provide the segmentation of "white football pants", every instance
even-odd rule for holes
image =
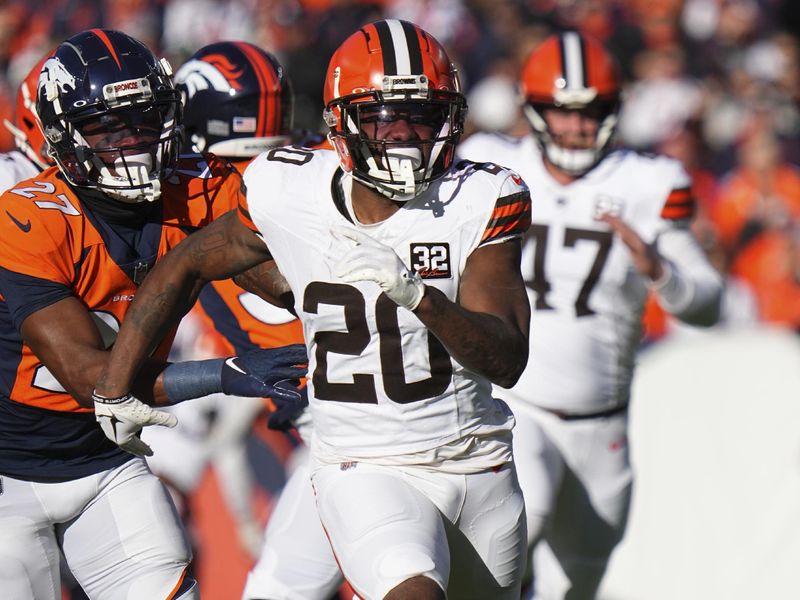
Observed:
[[[525,553],[525,516],[522,498],[513,465],[474,474],[453,474],[416,466],[382,466],[358,462],[312,467],[312,478],[319,514],[343,573],[358,595],[366,600],[377,600],[404,581],[416,576],[430,577],[445,591],[450,600],[518,600]]]
[[[297,466],[283,488],[269,519],[259,559],[249,573],[241,600],[328,600],[341,585],[343,579],[318,515],[307,464]]]
[[[19,600],[60,600],[59,545],[75,578],[92,600],[165,600],[169,599],[194,600],[199,597],[196,584],[186,572],[191,558],[191,552],[173,504],[163,484],[148,469],[143,459],[135,458],[118,467],[76,480],[53,483],[37,483],[0,476],[0,576],[3,597]]]
[[[607,417],[565,421],[547,411],[515,406],[514,458],[526,505],[529,552],[533,553],[534,599],[539,600],[585,600],[594,598],[612,552],[623,536],[628,514],[632,485],[632,477],[627,440],[627,416],[625,412]]]

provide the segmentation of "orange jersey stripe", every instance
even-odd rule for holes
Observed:
[[[678,220],[691,218],[695,214],[696,203],[689,188],[678,188],[670,192],[661,213],[661,219]]]
[[[268,83],[270,76],[266,69],[262,58],[253,48],[246,44],[240,43],[236,45],[245,55],[250,62],[257,79],[260,93],[259,96],[259,108],[258,123],[256,135],[264,138],[267,134],[267,117],[270,112],[268,106],[270,99],[269,89],[271,89]]]
[[[481,239],[481,244],[515,235],[524,234],[531,225],[531,206],[529,192],[525,191],[514,194],[498,199],[497,203]]]

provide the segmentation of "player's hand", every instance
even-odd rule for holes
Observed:
[[[308,359],[305,344],[293,344],[276,348],[252,350],[225,360],[222,371],[222,392],[229,395],[252,397],[268,397],[273,395],[273,386],[276,382],[292,379],[298,379],[306,374]]]
[[[654,282],[659,280],[664,275],[664,268],[660,257],[654,244],[648,244],[628,225],[620,217],[605,212],[596,219],[606,223],[620,238],[630,251],[632,261],[639,272],[645,277]]]
[[[341,279],[350,283],[367,280],[377,283],[386,295],[397,304],[412,311],[416,309],[425,294],[425,285],[417,273],[408,269],[393,249],[352,228],[338,227],[332,230],[334,237],[356,243],[355,246],[344,255],[335,267],[334,274]]]
[[[116,398],[106,398],[93,392],[93,396],[96,419],[107,438],[128,452],[137,456],[153,456],[152,448],[139,438],[139,434],[143,427],[153,425],[173,427],[178,423],[177,419],[173,414],[155,409],[143,403],[130,394]]]
[[[274,430],[285,431],[293,427],[295,419],[303,412],[308,405],[307,389],[304,385],[301,389],[297,380],[276,381],[270,398],[271,404],[271,413],[268,418],[268,427]]]

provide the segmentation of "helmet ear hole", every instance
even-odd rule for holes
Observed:
[[[191,144],[192,152],[198,152],[202,153],[206,150],[207,146],[205,137],[196,133],[193,133],[189,136],[187,136]],[[186,148],[184,145],[184,151]]]
[[[339,156],[342,167],[346,172],[351,172],[353,169],[353,161],[346,140],[341,137],[332,137],[331,142]]]

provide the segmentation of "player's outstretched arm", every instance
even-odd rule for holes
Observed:
[[[195,291],[208,281],[228,278],[271,258],[267,247],[254,233],[242,224],[234,210],[192,235],[167,254],[156,266],[139,289],[123,322],[106,366],[95,383],[95,394],[108,398],[122,397],[131,391],[135,378],[151,350],[169,328],[185,314],[195,296]]]

